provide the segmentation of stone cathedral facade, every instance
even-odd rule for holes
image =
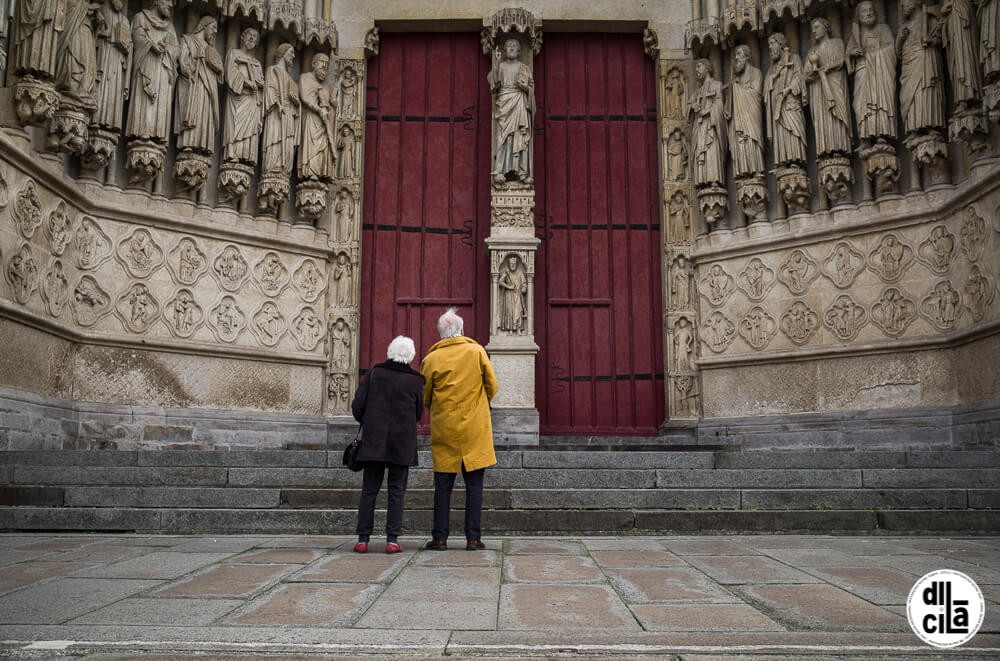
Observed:
[[[419,354],[436,340],[435,320],[449,305],[459,308],[468,334],[487,346],[502,384],[493,409],[498,442],[530,444],[545,436],[634,438],[636,443],[841,447],[996,446],[1000,432],[1000,0],[679,0],[525,4],[370,0],[7,0],[0,18],[0,443],[4,448],[319,446],[353,433],[349,404],[359,381],[397,333],[415,338]]]

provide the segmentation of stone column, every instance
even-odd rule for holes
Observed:
[[[534,340],[534,287],[535,257],[540,240],[535,237],[533,211],[535,199],[533,160],[534,144],[533,123],[535,112],[533,57],[541,48],[541,22],[524,9],[502,9],[485,21],[482,37],[484,52],[492,56],[493,65],[488,78],[495,106],[491,156],[491,232],[486,242],[491,264],[491,287],[490,340],[487,348],[500,383],[500,389],[492,404],[494,432],[497,438],[507,443],[538,443],[539,417],[535,402],[535,360],[539,349]]]

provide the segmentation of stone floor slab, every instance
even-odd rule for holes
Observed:
[[[181,553],[170,551],[156,551],[103,566],[91,568],[78,573],[78,576],[88,577],[174,579],[230,557],[228,553]]]
[[[613,551],[617,550],[640,551],[658,551],[663,550],[663,544],[659,539],[653,538],[617,537],[607,537],[603,538],[585,538],[580,541],[592,552],[597,551]]]
[[[245,603],[241,600],[229,599],[175,599],[135,597],[122,600],[76,618],[69,624],[165,626],[204,626],[209,625]]]
[[[754,552],[752,548],[742,542],[724,538],[711,538],[705,539],[693,538],[666,539],[660,544],[679,556],[696,555],[748,555]]]
[[[438,552],[421,552],[416,554],[413,560],[413,566],[444,567],[442,566],[460,567],[481,566],[492,567],[500,565],[500,552],[490,550],[471,552],[460,551]]]
[[[715,603],[730,603],[739,601],[735,595],[708,578],[705,574],[689,567],[670,567],[668,568],[612,569],[605,571],[612,583],[627,603],[682,602]]]
[[[653,567],[662,567],[684,565],[683,561],[676,556],[662,549],[660,550],[626,550],[604,551],[592,551],[591,556],[601,567],[608,568]]]
[[[584,556],[526,555],[522,556],[508,556],[504,562],[504,582],[583,583],[602,582],[605,578],[592,559]]]
[[[649,631],[706,632],[738,632],[785,631],[784,627],[746,604],[714,604],[709,607],[701,605],[671,604],[640,604],[630,607],[644,629]]]
[[[79,578],[63,577],[16,591],[0,598],[0,622],[7,624],[53,624],[66,622],[88,612],[101,608],[131,595],[143,592],[159,584],[158,581],[144,580],[97,578]]]
[[[510,555],[582,555],[586,553],[586,549],[581,542],[538,539],[515,539],[507,541],[506,552]]]
[[[600,585],[507,584],[501,587],[499,614],[499,630],[588,630],[592,629],[634,631],[641,630],[632,614],[609,586]]]
[[[317,549],[271,549],[250,551],[231,558],[230,563],[247,564],[308,564],[318,558],[323,552]]]
[[[35,552],[38,551],[63,551],[82,547],[107,541],[103,538],[83,536],[75,536],[73,537],[46,537],[18,546],[20,550]]]
[[[145,547],[121,545],[113,542],[90,545],[67,551],[47,555],[46,560],[62,562],[84,562],[90,564],[105,564],[112,563],[155,551],[161,548],[152,546]]]
[[[392,578],[412,556],[412,551],[392,555],[381,553],[356,554],[349,549],[345,551],[338,551],[323,559],[314,565],[295,575],[292,580],[299,581],[328,582],[386,582]]]
[[[304,548],[314,548],[332,550],[340,548],[348,544],[352,545],[356,539],[352,537],[340,536],[310,535],[302,535],[298,536],[292,536],[272,537],[257,545],[262,548],[274,547],[283,548],[299,547]]]
[[[819,567],[808,569],[812,574],[866,600],[879,605],[905,605],[908,596],[916,580],[912,575],[898,570],[886,568],[852,567]]]
[[[155,596],[194,597],[247,597],[275,583],[283,576],[300,568],[294,565],[218,565],[198,574],[191,576],[155,592]]]
[[[774,619],[793,628],[832,631],[909,631],[906,620],[883,608],[874,605],[835,586],[824,585],[761,585],[743,586],[738,590],[760,609]]]
[[[688,562],[722,584],[789,583],[816,583],[820,581],[815,577],[766,557],[756,556],[692,556],[687,558]]]
[[[268,538],[240,536],[214,536],[190,539],[171,547],[171,551],[185,553],[221,553],[234,554],[243,552],[264,542]]]
[[[44,562],[25,562],[0,569],[0,594],[39,581],[59,576],[67,576],[75,573],[90,566],[84,563],[72,563]]]
[[[360,583],[322,584],[299,583],[284,585],[252,602],[239,612],[227,618],[228,622],[244,625],[271,626],[302,626],[345,627],[353,625],[361,615],[383,591],[382,586],[369,586]]]
[[[931,554],[917,555],[887,555],[876,558],[875,562],[880,566],[895,568],[912,574],[918,577],[940,569],[950,569],[964,573],[979,584],[1000,584],[1000,567],[991,568]]]
[[[856,567],[867,563],[871,556],[853,556],[839,550],[822,548],[810,549],[769,549],[763,550],[767,556],[775,559],[785,564],[797,567],[828,567],[847,566]]]

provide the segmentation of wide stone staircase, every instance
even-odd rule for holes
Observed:
[[[509,534],[670,534],[768,532],[881,533],[1000,533],[1000,451],[861,451],[680,449],[643,445],[558,445],[558,439],[536,447],[510,447],[498,451],[499,465],[487,471],[484,526],[487,536]],[[299,534],[352,534],[361,476],[340,466],[341,450],[169,450],[0,450],[0,530],[119,531],[160,533]],[[406,535],[428,536],[433,493],[430,453],[422,450],[419,468],[411,469],[405,519]],[[461,535],[464,494],[458,483],[453,500],[452,534]],[[376,534],[384,528],[384,509],[378,510]],[[384,489],[378,507],[384,508]]]

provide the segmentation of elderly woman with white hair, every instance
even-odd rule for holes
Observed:
[[[362,489],[358,510],[357,529],[358,541],[354,547],[355,552],[366,553],[374,526],[375,502],[386,473],[388,498],[385,553],[400,553],[402,549],[397,540],[402,531],[404,499],[407,486],[409,467],[417,465],[417,422],[422,415],[424,377],[409,366],[416,354],[413,339],[398,335],[387,347],[387,360],[372,367],[360,384],[352,404],[353,416],[363,425],[358,460],[364,463]]]

